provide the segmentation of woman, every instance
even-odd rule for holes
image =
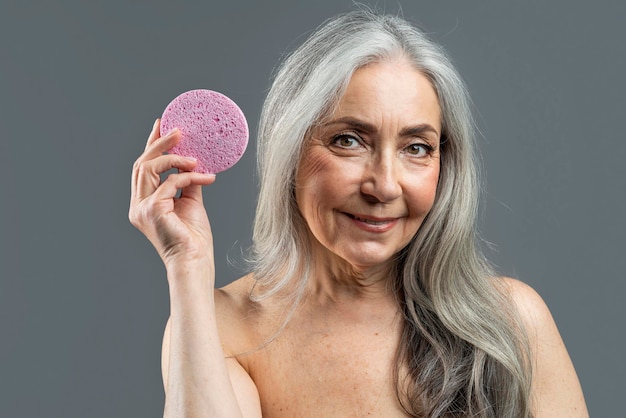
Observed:
[[[155,123],[145,150],[134,165],[130,220],[150,239],[165,263],[170,290],[171,312],[163,342],[163,375],[166,394],[165,416],[275,417],[336,416],[393,416],[567,417],[588,416],[576,374],[548,309],[535,292],[515,279],[495,278],[476,246],[474,224],[478,188],[472,146],[472,123],[464,85],[442,50],[402,19],[359,11],[338,17],[326,23],[282,64],[263,108],[259,137],[259,167],[261,187],[254,230],[254,272],[215,292],[211,230],[202,202],[201,187],[213,183],[215,176],[192,173],[195,161],[164,153],[180,139],[177,130],[159,137],[159,123]],[[160,184],[159,175],[172,168],[180,169]]]

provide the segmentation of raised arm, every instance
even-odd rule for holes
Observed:
[[[190,172],[196,164],[195,160],[164,153],[181,139],[177,130],[159,138],[159,120],[154,125],[144,152],[133,166],[129,219],[153,244],[165,264],[170,294],[170,317],[165,333],[163,350],[164,380],[166,399],[164,417],[222,417],[261,416],[258,395],[251,379],[235,360],[226,360],[217,328],[215,309],[213,244],[210,226],[203,204],[201,186],[213,183],[215,176]],[[173,168],[180,170],[162,182],[159,175]]]
[[[548,308],[543,300],[531,287],[517,280],[507,279],[512,298],[516,302],[527,330],[533,358],[533,369],[532,392],[535,418],[584,418],[589,416],[580,383],[571,360],[556,325]]]

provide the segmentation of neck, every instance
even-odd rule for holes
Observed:
[[[320,332],[329,335],[362,335],[358,333],[382,335],[396,335],[402,323],[400,310],[390,281],[392,277],[388,274],[367,275],[362,273],[357,274],[349,269],[341,269],[319,268],[319,264],[313,270],[309,280],[307,292],[303,301],[301,313],[306,320],[307,330],[313,333]]]
[[[393,289],[393,265],[391,261],[383,265],[371,266],[364,268],[352,265],[334,255],[322,254],[316,250],[309,284],[308,295],[322,303],[349,303],[353,302],[370,303],[387,303],[391,302],[396,306],[396,301]]]

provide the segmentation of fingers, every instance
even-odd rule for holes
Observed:
[[[153,128],[153,131],[150,136],[144,152],[140,158],[141,159],[151,159],[166,152],[179,142],[181,138],[180,132],[176,127],[164,135],[165,136],[158,137],[158,123],[155,123],[156,134]]]
[[[136,197],[142,199],[152,194],[156,190],[160,183],[160,174],[165,172],[173,168],[176,168],[182,171],[191,171],[197,164],[196,159],[176,155],[168,154],[159,156],[149,160],[138,160],[134,173],[134,181],[136,186],[134,190]]]
[[[179,190],[183,189],[183,195],[180,197],[190,198],[194,198],[201,201],[201,186],[212,184],[216,178],[214,174],[209,174],[190,172],[180,172],[182,173],[171,174],[167,178],[157,189],[154,193],[154,198],[158,200],[174,198]]]
[[[147,141],[145,151],[136,161],[133,167],[133,171],[131,187],[131,199],[138,203],[159,191],[157,198],[174,198],[178,190],[182,189],[181,197],[202,201],[202,195],[201,186],[211,184],[215,179],[215,175],[206,175],[198,173],[186,173],[196,168],[197,162],[194,158],[165,153],[178,143],[181,137],[178,129],[174,129],[160,137],[160,120],[156,118]],[[173,168],[179,169],[179,173],[168,176],[167,181],[161,182],[161,174]]]
[[[192,199],[201,203],[203,202],[202,190],[202,186],[193,184],[184,188],[183,187],[180,197],[185,198]],[[207,184],[211,184],[214,180],[213,181]]]
[[[161,184],[157,183],[152,193],[141,197],[137,194],[131,196],[131,203],[129,211],[129,218],[131,223],[141,229],[141,225],[151,224],[154,220],[167,211],[163,212],[163,208],[171,206],[179,190],[183,189],[180,199],[193,199],[202,204],[202,186],[212,184],[215,180],[215,174],[209,174],[190,172],[171,173]],[[166,201],[170,202],[163,206]]]
[[[159,137],[160,120],[156,119],[154,123],[143,154],[134,163],[131,181],[131,192],[133,197],[144,197],[154,191],[160,182],[160,174],[172,168],[178,168],[182,170],[190,170],[195,167],[195,163],[178,156],[172,156],[170,160],[160,159],[164,153],[177,144],[180,139],[180,132],[176,129],[169,132],[163,137]]]
[[[146,147],[146,151],[150,145],[157,139],[159,138],[160,134],[160,120],[161,119],[157,118],[154,123],[147,142]]]

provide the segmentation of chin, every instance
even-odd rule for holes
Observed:
[[[382,268],[388,268],[394,261],[397,253],[392,253],[386,254],[379,251],[367,252],[369,251],[363,251],[356,254],[352,254],[352,256],[347,256],[343,257],[340,255],[356,272],[363,273],[372,270],[376,270]]]

